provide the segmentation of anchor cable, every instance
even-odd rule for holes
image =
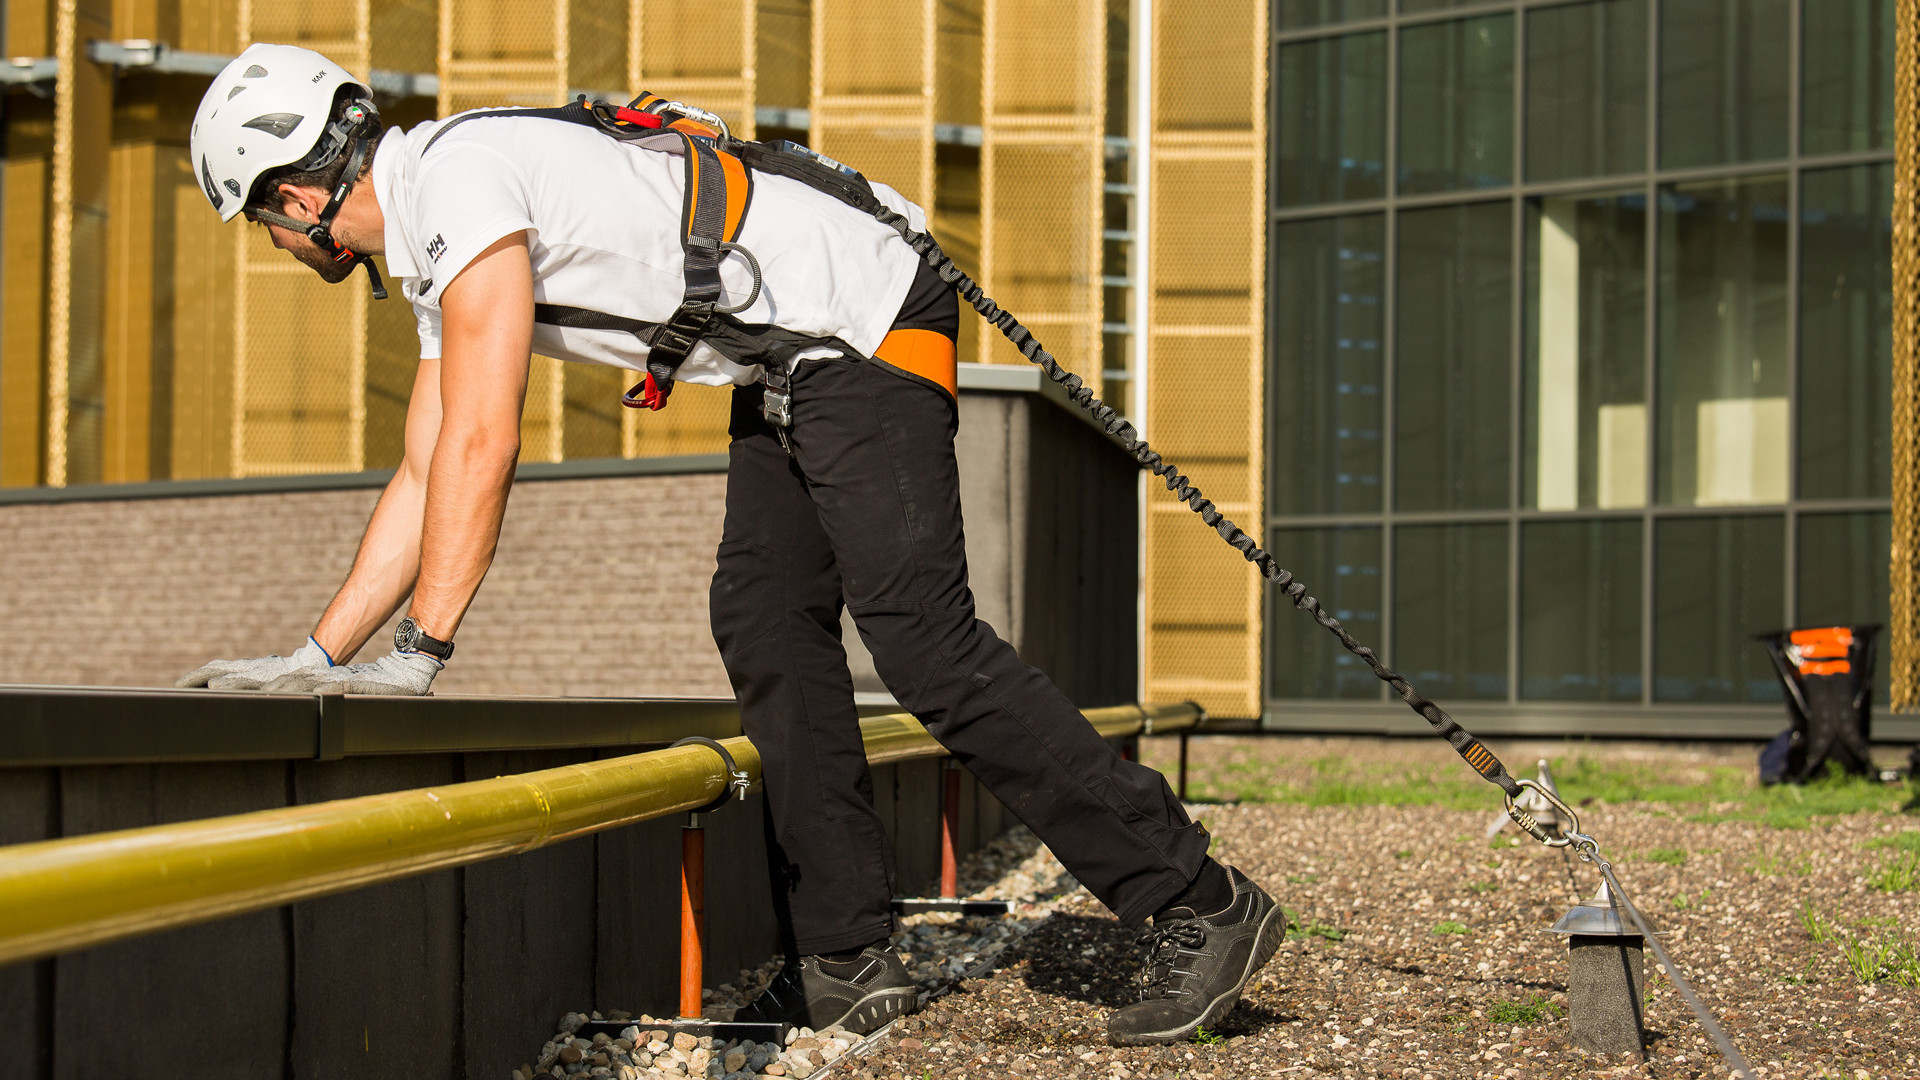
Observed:
[[[1083,409],[1142,466],[1163,480],[1166,486],[1224,540],[1258,568],[1263,577],[1282,590],[1293,604],[1330,632],[1433,727],[1477,773],[1512,797],[1518,797],[1522,790],[1497,757],[1439,707],[1383,662],[1373,649],[1357,641],[1339,621],[1264,549],[1216,508],[1188,478],[1147,444],[1130,422],[1098,398],[1079,376],[1067,371],[1012,314],[999,307],[964,271],[960,270],[929,235],[913,230],[905,217],[875,203],[863,208],[896,232],[950,286]]]

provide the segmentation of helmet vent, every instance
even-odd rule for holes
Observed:
[[[301,115],[290,113],[272,113],[257,117],[245,123],[242,127],[264,131],[279,139],[286,139],[304,119]]]
[[[223,181],[223,186],[236,197],[240,197],[242,194],[240,187],[236,180],[230,178]]]
[[[204,188],[216,212],[222,208],[225,200],[212,178],[207,159],[203,155],[201,175]]]
[[[263,66],[256,64],[250,66],[243,74],[242,78],[258,78],[268,76],[268,71]]]
[[[227,100],[231,100],[246,89],[248,87],[242,86],[236,86],[232,88],[227,96]]]

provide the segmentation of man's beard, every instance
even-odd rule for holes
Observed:
[[[312,269],[328,283],[338,283],[344,281],[352,272],[356,265],[356,260],[335,260],[316,245],[310,245],[293,250],[293,253],[298,260]]]

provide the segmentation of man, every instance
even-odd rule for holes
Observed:
[[[891,228],[765,159],[752,171],[664,111],[484,110],[398,132],[382,132],[367,88],[318,53],[256,44],[215,79],[193,123],[192,163],[217,211],[266,225],[276,245],[336,283],[370,255],[382,255],[419,317],[422,357],[409,408],[404,461],[376,507],[350,574],[303,647],[288,656],[210,663],[181,682],[212,687],[423,695],[452,653],[454,636],[493,556],[516,459],[529,352],[649,372],[643,401],[658,405],[675,380],[734,386],[727,513],[711,593],[712,628],[740,703],[743,728],[762,753],[774,889],[789,965],[741,1017],[870,1030],[911,1009],[916,993],[889,941],[894,870],[871,790],[839,628],[842,603],[848,606],[886,686],[1123,921],[1154,923],[1142,999],[1110,1017],[1109,1038],[1126,1045],[1174,1041],[1223,1017],[1284,935],[1284,917],[1259,886],[1207,857],[1208,840],[1156,772],[1118,757],[1058,690],[975,617],[966,571],[954,449],[956,300]],[[410,595],[393,651],[370,663],[347,663]],[[877,184],[871,194],[920,231],[924,213]]]

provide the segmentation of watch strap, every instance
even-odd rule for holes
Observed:
[[[395,640],[396,648],[402,651],[416,652],[433,657],[444,663],[450,659],[455,647],[452,642],[441,640],[426,634],[410,616],[403,619],[396,631]]]

